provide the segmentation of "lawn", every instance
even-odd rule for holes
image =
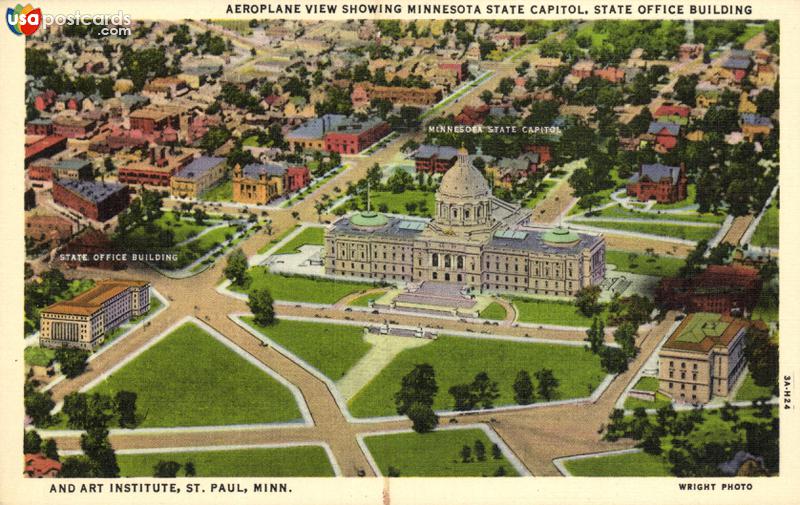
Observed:
[[[750,401],[761,398],[771,398],[773,395],[773,388],[769,387],[759,386],[755,383],[749,372],[747,373],[742,384],[737,392],[734,401]]]
[[[603,456],[566,461],[564,465],[573,476],[594,477],[656,477],[671,476],[670,465],[663,457],[642,452]]]
[[[200,199],[206,201],[232,201],[232,197],[233,191],[232,182],[230,179],[226,179],[212,188],[202,193]]]
[[[771,247],[775,248],[779,246],[779,210],[777,204],[777,200],[773,199],[772,203],[762,217],[752,237],[751,242],[754,246]]]
[[[606,263],[615,265],[617,271],[634,273],[644,275],[667,277],[674,277],[677,273],[679,269],[685,265],[685,259],[666,256],[652,255],[615,250],[606,250]]]
[[[260,255],[264,253],[276,244],[280,242],[300,225],[298,224],[293,227],[286,230],[279,235],[270,240],[270,241],[257,251]]]
[[[346,372],[368,352],[372,345],[364,341],[362,328],[358,326],[304,322],[288,320],[276,320],[276,324],[266,327],[256,324],[252,317],[244,317],[244,321],[267,337],[289,350],[319,370],[325,375],[335,381],[340,379]]]
[[[688,212],[686,213],[670,213],[642,212],[634,210],[626,209],[620,206],[612,206],[593,213],[592,217],[628,218],[635,219],[662,220],[693,222],[699,222],[721,224],[725,219],[727,215],[721,214]]]
[[[641,233],[670,237],[687,240],[696,241],[713,238],[719,230],[719,226],[690,226],[673,224],[626,222],[617,222],[589,219],[580,219],[579,223],[584,225],[607,229]]]
[[[625,399],[624,406],[625,410],[634,410],[637,408],[642,407],[646,409],[658,409],[671,403],[671,399],[662,393],[656,393],[655,401],[652,402],[636,398],[629,397]]]
[[[641,377],[639,381],[635,384],[634,388],[635,390],[656,392],[658,390],[659,382],[658,377]]]
[[[434,341],[421,347],[404,350],[368,384],[352,398],[349,404],[351,413],[357,417],[364,417],[396,415],[393,394],[400,389],[401,378],[413,369],[416,364],[427,363],[434,368],[438,389],[434,404],[434,410],[453,410],[453,398],[447,391],[452,386],[471,382],[477,373],[486,371],[491,379],[498,382],[500,396],[495,402],[496,406],[514,404],[512,385],[518,372],[524,369],[532,375],[542,368],[551,368],[560,385],[557,390],[557,400],[588,396],[606,376],[600,366],[600,358],[581,347],[449,336],[441,336]]]
[[[55,354],[55,350],[37,346],[31,346],[24,349],[24,360],[25,364],[35,366],[47,366],[54,360]]]
[[[364,441],[383,475],[388,475],[390,465],[398,470],[401,477],[468,477],[491,476],[497,471],[498,467],[503,466],[508,476],[518,476],[517,472],[504,456],[499,460],[493,458],[491,449],[493,444],[481,429],[459,429],[457,430],[439,430],[423,434],[411,432],[364,437]],[[460,454],[462,447],[466,445],[472,448],[479,439],[486,449],[485,461],[478,461],[473,452],[470,462],[463,462]]]
[[[545,180],[540,183],[538,191],[525,203],[525,207],[530,208],[535,208],[538,203],[544,199],[551,190],[558,182],[554,180]]]
[[[495,320],[504,320],[507,314],[506,310],[503,306],[496,302],[492,302],[484,309],[480,312],[479,317],[484,319]]]
[[[172,231],[175,244],[188,239],[198,234],[209,226],[209,224],[201,225],[196,224],[194,219],[179,219],[175,213],[166,211],[157,219],[152,223],[159,229],[168,230]],[[141,246],[148,244],[156,248],[163,248],[163,245],[158,242],[157,234],[148,231],[145,226],[138,226],[127,234],[124,239],[126,244],[135,244]]]
[[[566,302],[540,299],[513,297],[511,300],[517,312],[517,321],[522,322],[570,326],[589,327],[592,323],[592,318],[589,318],[580,313],[578,309],[574,304]]]
[[[324,228],[318,227],[307,227],[301,232],[275,252],[274,254],[292,254],[300,252],[300,247],[304,245],[315,245],[322,246],[324,243]]]
[[[407,190],[401,193],[394,193],[390,191],[374,191],[370,192],[371,209],[375,210],[386,209],[380,211],[389,213],[427,217],[432,217],[435,209],[435,193],[430,191],[411,190]],[[413,211],[408,210],[406,204],[417,204]],[[360,199],[352,200],[358,202],[359,208],[363,207]],[[420,202],[425,202],[425,207],[423,212]]]
[[[160,461],[175,461],[183,466],[177,475],[184,476],[184,464],[190,460],[195,466],[197,477],[329,477],[335,474],[324,449],[319,446],[302,446],[297,447],[263,448],[228,450],[215,450],[192,452],[172,452],[145,454],[116,454],[121,477],[149,477],[153,475],[155,465]]]
[[[365,307],[369,307],[369,302],[376,300],[382,296],[387,292],[385,291],[378,292],[374,292],[363,295],[350,302],[348,306]]]
[[[259,266],[249,269],[250,281],[244,289],[231,284],[230,289],[241,292],[246,293],[253,289],[268,289],[275,300],[327,304],[332,304],[347,295],[376,287],[371,283],[365,283],[333,280],[322,278],[315,278],[274,274],[269,272],[266,266]]]
[[[120,389],[138,393],[137,410],[144,417],[139,427],[211,426],[220,425],[284,422],[297,420],[302,416],[291,392],[274,379],[255,366],[245,361],[227,347],[192,323],[186,323],[95,387],[90,391],[114,395]]]
[[[760,25],[748,24],[744,32],[737,37],[736,41],[739,43],[744,44],[752,38],[764,30],[764,25],[758,24]]]

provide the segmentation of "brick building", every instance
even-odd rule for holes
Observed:
[[[93,134],[97,124],[95,120],[68,116],[64,116],[53,119],[53,133],[57,135],[69,138],[84,139],[89,137]]]
[[[34,216],[26,216],[25,223],[25,237],[36,243],[49,243],[52,248],[70,238],[74,231],[74,227],[73,223],[64,217],[53,215],[36,215]]]
[[[447,146],[440,146],[424,144],[420,146],[414,156],[415,162],[415,167],[417,172],[432,173],[442,173],[447,171],[454,165],[458,158],[458,153],[457,149]]]
[[[634,197],[643,202],[653,199],[660,203],[673,203],[685,199],[687,195],[687,187],[688,181],[683,163],[679,167],[657,164],[645,164],[640,166],[639,172],[628,179],[627,188],[627,195]]]
[[[286,167],[278,164],[269,163],[267,164],[249,164],[243,167],[236,165],[233,170],[232,182],[233,186],[233,202],[263,205],[284,195],[289,184],[287,171]]]
[[[176,130],[180,128],[179,114],[175,111],[159,107],[151,106],[131,112],[129,117],[131,130],[140,130],[146,134],[150,134],[163,131],[169,126]]]
[[[439,102],[442,98],[442,89],[438,87],[423,88],[398,86],[384,86],[374,85],[370,83],[363,82],[355,85],[351,97],[353,100],[353,93],[359,102],[381,99],[387,100],[398,106],[402,105],[423,107],[430,106]]]
[[[662,278],[656,292],[656,303],[666,309],[683,309],[689,312],[705,311],[726,314],[740,314],[752,311],[758,301],[762,285],[757,269],[733,263],[732,265],[710,265],[702,272],[689,278]]]
[[[61,180],[54,180],[52,193],[54,202],[74,210],[90,219],[103,222],[109,220],[127,207],[129,203],[129,189],[127,185],[121,184],[63,179]]]
[[[341,122],[336,128],[326,133],[324,137],[325,145],[325,150],[329,152],[337,152],[341,154],[357,154],[382,138],[388,134],[391,129],[388,123],[376,117],[361,121],[353,118],[349,118],[345,121]]]
[[[680,125],[672,123],[655,121],[650,123],[647,134],[653,136],[656,145],[655,147],[656,151],[663,152],[669,151],[677,146],[680,132]]]
[[[192,150],[179,150],[165,146],[152,146],[148,152],[148,156],[145,160],[132,163],[118,169],[118,178],[120,182],[131,184],[139,184],[169,187],[172,176],[191,162],[196,151]]]
[[[44,135],[44,136],[53,134],[53,123],[51,119],[39,118],[27,122],[25,130],[26,135]]]
[[[336,128],[348,118],[346,116],[337,114],[327,114],[321,117],[309,120],[285,135],[285,139],[289,146],[290,150],[295,151],[299,148],[313,150],[321,151],[325,149],[325,142],[324,138],[326,133]]]
[[[464,106],[461,112],[456,116],[455,120],[458,124],[472,126],[484,123],[490,112],[490,107],[487,103],[476,107],[470,106]]]

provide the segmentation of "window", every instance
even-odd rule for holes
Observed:
[[[673,389],[673,383],[671,382],[669,382],[669,386],[668,384],[669,389]]]
[[[432,258],[432,266],[437,267],[439,266],[439,258],[437,253],[433,253]]]

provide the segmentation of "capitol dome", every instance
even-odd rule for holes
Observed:
[[[473,166],[467,159],[468,153],[466,149],[462,147],[458,153],[458,162],[444,174],[438,191],[440,195],[456,198],[472,198],[487,197],[491,195],[491,190],[486,180],[480,171]]]
[[[436,213],[434,217],[434,223],[442,232],[469,235],[488,231],[492,227],[491,206],[491,188],[482,174],[468,160],[468,151],[462,147],[458,152],[458,159],[455,165],[444,174],[439,188],[436,195]]]

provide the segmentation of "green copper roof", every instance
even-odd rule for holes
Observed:
[[[560,227],[556,227],[542,235],[542,238],[545,242],[559,244],[565,244],[578,241],[580,238],[577,234],[565,228]]]
[[[713,337],[720,337],[730,323],[721,321],[721,315],[717,313],[707,313],[701,312],[693,314],[691,319],[675,341],[682,342],[698,343],[702,341],[708,336]]]
[[[364,211],[351,216],[350,221],[353,225],[363,227],[378,227],[386,225],[388,222],[387,218],[383,215],[376,212],[368,211],[370,212]]]

